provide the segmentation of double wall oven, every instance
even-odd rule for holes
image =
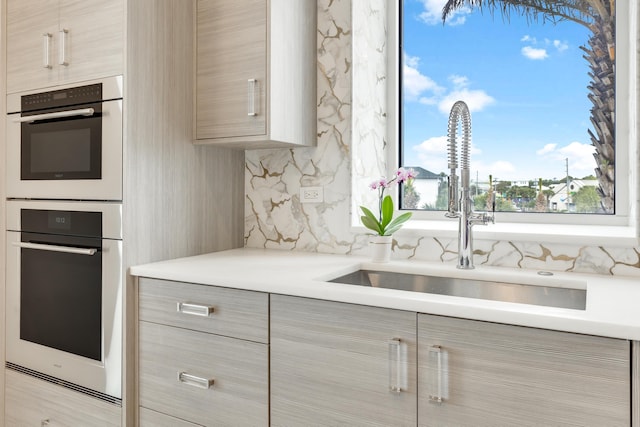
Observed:
[[[12,94],[7,97],[7,197],[6,348],[7,367],[117,403],[121,398],[123,264],[122,259],[122,77],[115,77],[76,86],[58,87],[46,91]]]

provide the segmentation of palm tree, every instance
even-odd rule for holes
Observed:
[[[607,213],[613,213],[615,206],[615,93],[615,0],[448,0],[443,9],[442,18],[444,22],[454,12],[463,7],[486,9],[493,13],[500,11],[507,20],[512,12],[525,15],[529,20],[556,23],[570,20],[586,27],[592,32],[587,46],[580,47],[585,53],[584,58],[589,62],[591,82],[588,87],[590,92],[588,96],[592,104],[591,112],[591,120],[595,133],[589,129],[588,133],[595,150],[594,156],[596,161],[595,173],[599,182],[598,192],[603,210]]]

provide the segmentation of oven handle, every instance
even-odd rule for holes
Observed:
[[[27,116],[23,116],[13,119],[13,122],[18,123],[31,123],[37,121],[51,119],[70,117],[81,116],[92,116],[95,112],[94,108],[86,108],[82,109],[68,110],[63,111]]]
[[[40,244],[25,242],[12,242],[12,246],[23,248],[50,251],[92,256],[99,250],[93,248],[84,248],[70,247],[54,245],[44,244]]]

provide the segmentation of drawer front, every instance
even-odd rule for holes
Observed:
[[[53,427],[73,426],[94,427],[121,426],[121,407],[100,400],[35,378],[8,369],[4,371],[6,375],[5,396],[5,426],[37,426],[46,425]]]
[[[268,395],[268,345],[146,322],[139,322],[139,393],[141,406],[201,425],[268,425],[269,418]]]
[[[264,293],[170,281],[142,278],[139,281],[139,316],[140,320],[179,327],[264,343],[268,343],[268,294]]]
[[[139,409],[139,426],[142,427],[201,427],[198,425],[154,411],[141,407]]]

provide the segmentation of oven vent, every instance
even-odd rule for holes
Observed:
[[[121,407],[122,403],[121,399],[79,385],[45,374],[24,367],[10,362],[5,363],[6,368],[21,373],[67,388],[104,401]]]

